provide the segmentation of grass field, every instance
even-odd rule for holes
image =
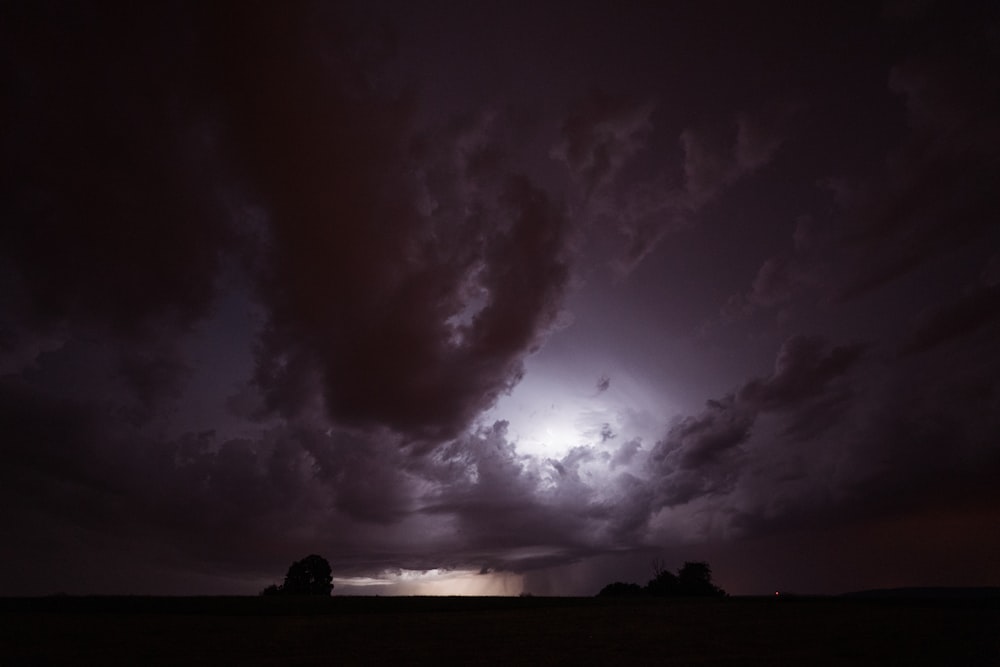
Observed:
[[[685,600],[611,600],[591,598],[331,598],[327,599],[239,598],[54,597],[26,599],[0,599],[0,665],[317,665],[422,664],[513,665],[517,664],[760,665],[1000,665],[1000,605],[995,601],[864,601],[832,598]]]

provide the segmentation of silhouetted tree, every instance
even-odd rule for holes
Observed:
[[[282,594],[282,590],[280,586],[273,584],[271,584],[261,591],[260,595],[265,596],[270,596]]]
[[[647,583],[645,589],[648,594],[655,597],[667,597],[677,595],[679,590],[677,576],[666,570],[661,570]]]
[[[260,595],[314,595],[329,596],[333,588],[331,567],[328,562],[321,556],[314,554],[293,563],[289,568],[282,585],[270,585],[262,591]]]
[[[711,570],[707,562],[685,562],[683,566],[678,572],[677,579],[678,591],[680,595],[691,596],[719,596],[726,595],[724,591],[713,584],[711,577]]]
[[[301,560],[294,563],[290,566],[281,589],[287,594],[296,595],[330,595],[333,588],[331,569],[329,563],[319,555],[312,554]]]
[[[599,597],[636,597],[644,595],[644,590],[636,583],[614,582],[604,587],[597,595]]]

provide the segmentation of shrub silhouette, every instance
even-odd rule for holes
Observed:
[[[333,588],[331,567],[325,559],[317,554],[312,554],[301,560],[294,562],[289,568],[282,585],[270,585],[261,592],[262,596],[281,595],[306,595],[329,596]]]
[[[654,577],[645,585],[645,592],[654,597],[669,597],[681,594],[679,586],[678,577],[669,571],[664,570],[659,572],[655,573]]]
[[[598,597],[638,597],[644,595],[643,589],[638,585],[634,583],[614,582],[606,586],[598,593]]]

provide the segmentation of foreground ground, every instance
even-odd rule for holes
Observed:
[[[272,598],[64,598],[0,599],[0,664],[187,665],[501,664],[814,665],[1000,665],[1000,605],[995,601],[882,601],[833,599],[609,600],[586,598],[338,598],[307,600]]]

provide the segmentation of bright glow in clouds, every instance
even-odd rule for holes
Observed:
[[[378,577],[346,577],[333,579],[335,594],[352,595],[446,595],[474,596],[495,595],[519,595],[523,589],[523,575],[511,573],[481,573],[475,570],[455,570],[433,569],[428,571],[408,570],[386,573]]]
[[[651,447],[664,432],[670,418],[676,411],[664,393],[622,370],[605,374],[600,368],[555,368],[533,357],[527,361],[525,376],[509,395],[502,396],[494,408],[486,413],[481,421],[487,425],[500,418],[509,422],[508,433],[519,454],[540,457],[562,458],[575,446],[608,444],[609,449],[633,438],[640,438],[645,448]],[[602,378],[608,378],[608,386],[602,389],[599,385]]]

